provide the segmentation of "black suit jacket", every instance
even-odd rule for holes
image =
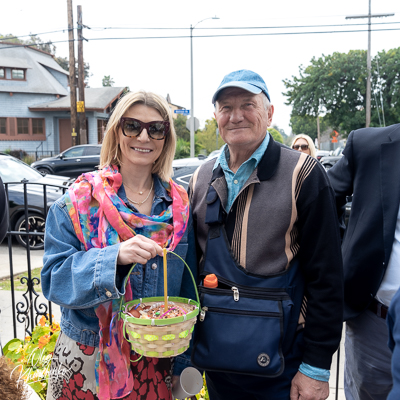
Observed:
[[[345,305],[345,319],[353,318],[366,309],[375,295],[382,281],[391,253],[400,201],[400,123],[384,128],[367,128],[354,131],[350,133],[343,156],[337,164],[327,172],[335,192],[338,210],[343,210],[346,202],[346,196],[354,195],[349,222],[343,238],[342,248],[345,283],[344,287]]]

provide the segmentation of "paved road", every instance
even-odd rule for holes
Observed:
[[[13,338],[13,323],[11,301],[11,291],[0,291],[0,311],[1,309],[0,335],[1,341],[3,345]],[[21,246],[13,243],[11,256],[13,265],[13,270],[15,274],[27,271],[27,251]],[[10,277],[10,258],[7,244],[4,243],[0,245],[0,278]],[[343,388],[344,352],[343,343],[342,339],[340,357],[339,385],[338,400],[345,400]],[[330,385],[330,395],[327,400],[335,400],[336,384],[336,355],[335,353],[332,363]],[[43,254],[43,250],[31,251],[31,269],[43,266],[42,260]],[[24,323],[17,323],[17,337],[22,339],[24,336]],[[53,305],[53,314],[58,323],[61,317],[60,309],[57,305]],[[26,307],[26,303],[23,297],[23,292],[16,292],[16,303],[21,302]],[[38,300],[38,304],[43,303],[48,304],[42,294]]]

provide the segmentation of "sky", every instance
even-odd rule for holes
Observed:
[[[166,97],[169,93],[172,103],[191,110],[191,63],[190,28],[192,24],[194,114],[203,128],[206,120],[212,118],[214,109],[210,99],[226,74],[239,69],[250,69],[261,75],[266,82],[275,111],[273,122],[288,135],[292,131],[289,125],[291,108],[285,104],[283,80],[299,75],[299,65],[308,66],[312,58],[339,52],[346,53],[351,50],[368,48],[367,19],[346,19],[346,16],[368,15],[368,0],[338,0],[334,2],[323,0],[282,0],[278,1],[258,0],[237,1],[233,0],[144,0],[73,0],[74,24],[76,28],[77,5],[82,5],[83,24],[89,27],[84,29],[84,60],[90,64],[89,87],[102,87],[102,77],[109,74],[115,82],[114,86],[129,87],[131,91],[142,89],[155,92]],[[68,57],[67,0],[20,0],[3,2],[0,11],[0,34],[10,34],[26,39],[30,33],[37,34],[44,41],[52,40],[56,46],[56,56]],[[400,47],[400,0],[371,0],[371,14],[396,14],[385,18],[372,18],[371,49],[372,58],[379,51]],[[77,58],[77,43],[74,51]]]

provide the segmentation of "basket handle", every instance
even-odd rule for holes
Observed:
[[[172,251],[167,251],[169,252],[172,254],[173,254],[179,258],[184,264],[189,272],[193,283],[196,295],[197,303],[200,304],[200,302],[197,287],[196,282],[191,271],[189,267],[183,258],[179,256],[179,255]]]
[[[195,290],[197,303],[201,304],[200,303],[197,287],[196,282],[190,269],[184,259],[174,252],[169,250],[168,251],[168,252],[175,255],[176,256],[183,262],[190,274],[194,287]],[[136,263],[134,263],[130,269],[129,272],[125,278],[123,287],[125,287],[130,276],[133,270],[136,265]],[[123,300],[124,296],[121,296],[120,306],[119,310],[122,311],[123,304]]]

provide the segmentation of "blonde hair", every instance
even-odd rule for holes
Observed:
[[[307,141],[310,151],[310,155],[314,158],[316,158],[316,149],[312,139],[311,138],[311,137],[305,134],[300,134],[295,136],[291,146],[292,149],[295,143],[298,139],[303,139]]]
[[[104,139],[102,145],[100,157],[100,169],[110,165],[114,165],[121,166],[122,162],[121,157],[121,152],[119,144],[119,139],[120,119],[127,112],[129,108],[136,104],[142,104],[158,111],[164,121],[170,122],[170,129],[164,140],[164,146],[161,154],[153,166],[151,172],[158,175],[161,180],[168,182],[172,175],[172,162],[175,156],[176,140],[176,136],[172,114],[167,102],[163,97],[151,92],[140,91],[136,92],[130,92],[123,96],[118,102],[109,119],[106,129]]]

